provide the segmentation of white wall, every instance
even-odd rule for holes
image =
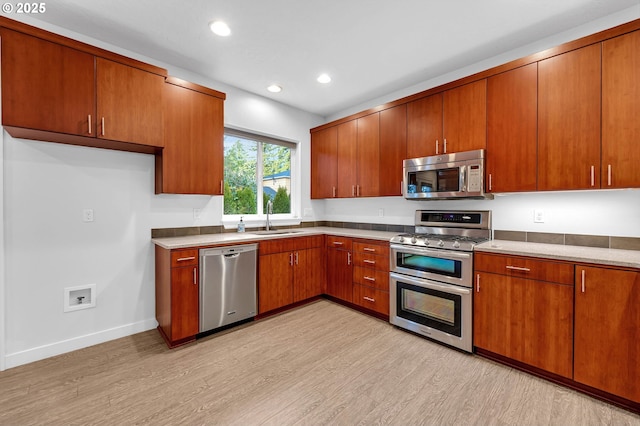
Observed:
[[[151,228],[214,225],[221,225],[222,197],[169,195],[154,195],[154,157],[149,155],[15,139],[3,131],[2,139],[3,151],[4,186],[0,189],[4,215],[0,262],[6,263],[0,278],[0,369],[8,368],[155,327],[154,257],[150,236]],[[309,164],[309,129],[322,123],[322,118],[193,74],[171,64],[167,64],[25,17],[27,23],[168,69],[170,74],[226,93],[225,125],[299,142],[300,163]],[[63,314],[63,288],[88,284],[97,284],[97,303],[95,308]],[[308,172],[301,183],[302,208],[311,208]],[[95,209],[95,222],[82,223],[82,211],[85,207]],[[203,209],[203,216],[196,222],[193,217],[193,208]]]

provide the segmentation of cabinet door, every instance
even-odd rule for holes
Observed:
[[[573,286],[485,273],[478,273],[476,277],[476,286],[474,320],[474,345],[488,350],[568,378],[572,377],[573,307]]]
[[[575,302],[575,337],[574,380],[636,402],[640,402],[640,311],[640,272],[635,272],[582,266],[578,265],[576,269]]]
[[[259,256],[259,282],[258,289],[259,313],[267,312],[293,303],[293,252],[284,252]]]
[[[356,197],[357,165],[357,121],[353,120],[337,126],[337,197],[343,198]]]
[[[98,137],[111,140],[127,142],[157,147],[163,147],[163,109],[162,94],[164,86],[164,77],[102,58],[96,58],[97,116],[99,121],[98,132]]]
[[[443,122],[443,96],[441,92],[440,93],[413,101],[407,104],[407,158],[415,158],[436,155],[436,147],[440,152],[443,142],[442,130]]]
[[[222,195],[223,167],[224,154],[223,149],[223,100],[218,98],[173,84],[164,84],[164,148],[161,155],[162,168],[157,179],[161,179],[157,192],[181,194],[193,194]]]
[[[95,122],[95,56],[50,42],[6,29],[0,31],[2,42],[2,125],[84,136],[94,136],[96,132]]]
[[[608,40],[603,43],[602,108],[602,188],[613,188],[640,187],[640,174],[637,169],[640,162],[640,96],[640,39],[640,30],[629,34]]]
[[[600,188],[600,133],[601,63],[600,44],[589,46],[550,58],[539,62],[538,121],[538,190],[560,190]]]
[[[378,113],[376,113],[357,119],[357,179],[356,196],[360,197],[379,196],[379,172],[380,162],[379,133],[379,124],[380,118]]]
[[[487,82],[487,191],[494,192],[535,191],[537,186],[537,62],[490,77]]]
[[[295,265],[294,269],[295,273],[294,280],[293,294],[294,302],[303,300],[323,294],[326,280],[326,263],[324,254],[325,250],[319,247],[311,249],[299,250],[294,253],[295,259],[294,258]]]
[[[194,336],[199,332],[199,299],[198,270],[197,266],[171,268],[171,340],[176,341]]]
[[[318,131],[311,134],[311,199],[332,198],[337,197],[337,179],[338,171],[337,167],[338,163],[337,141],[338,137],[338,126],[328,128]]]
[[[486,78],[444,92],[443,105],[443,130],[444,140],[443,153],[452,153],[486,148]]]
[[[346,250],[333,249],[329,248],[327,251],[327,294],[337,298],[348,302],[352,302],[353,292],[353,266],[351,260],[351,252]]]
[[[379,147],[380,151],[379,182],[379,196],[397,196],[402,195],[403,167],[403,161],[406,157],[407,151],[407,109],[406,105],[401,105],[379,112],[379,126],[380,134]]]

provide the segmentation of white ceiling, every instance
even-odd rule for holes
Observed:
[[[324,116],[467,66],[628,8],[640,5],[639,0],[323,0],[46,0],[46,11],[38,19],[180,67],[224,83]],[[233,31],[230,37],[220,38],[209,31],[208,22],[219,19],[226,21]],[[318,84],[315,77],[324,72],[329,73],[334,80],[327,85]],[[272,83],[280,84],[284,90],[278,94],[270,94],[265,88]]]

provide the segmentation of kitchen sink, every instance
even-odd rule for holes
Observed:
[[[283,229],[285,230],[267,230],[251,232],[247,232],[256,235],[280,235],[293,234],[303,232],[303,230],[287,229]]]

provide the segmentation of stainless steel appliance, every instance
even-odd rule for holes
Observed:
[[[254,317],[257,311],[256,284],[257,244],[250,244],[199,250],[200,264],[199,332],[208,331]]]
[[[463,350],[472,353],[473,250],[475,245],[491,239],[491,211],[449,211],[417,210],[415,220],[415,234],[399,234],[391,239],[390,252],[390,323]]]
[[[493,198],[492,194],[485,194],[484,189],[484,166],[485,154],[483,149],[477,150],[403,160],[404,179],[403,184],[403,193],[404,197],[411,200],[431,199],[482,198]]]

